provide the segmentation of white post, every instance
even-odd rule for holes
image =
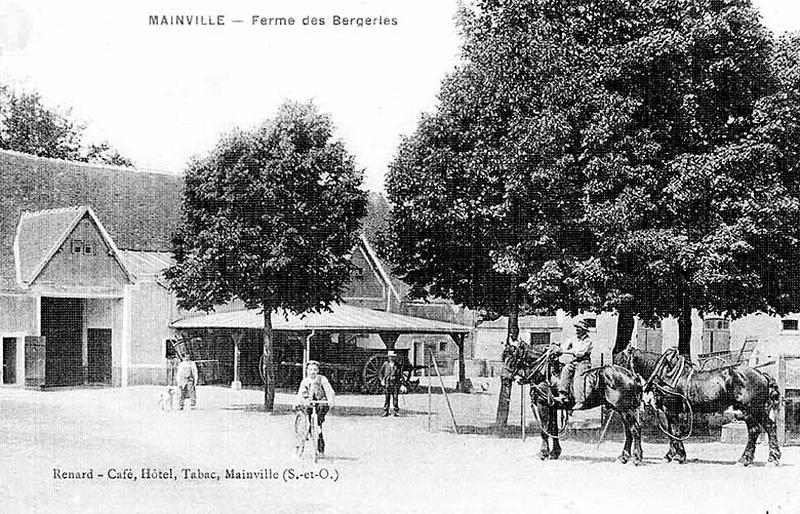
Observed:
[[[127,387],[129,382],[130,351],[131,343],[132,317],[131,294],[131,285],[123,285],[122,312],[122,327],[121,350],[120,360],[121,374],[121,387]]]
[[[304,352],[303,359],[303,377],[305,378],[307,374],[307,365],[309,360],[311,360],[310,356],[311,346],[311,340],[314,335],[316,331],[312,330],[306,339]]]
[[[239,370],[240,352],[239,343],[243,338],[243,334],[240,332],[235,332],[232,336],[233,341],[234,345],[233,368],[233,380],[231,384],[231,389],[236,390],[241,390],[241,384],[239,376]]]

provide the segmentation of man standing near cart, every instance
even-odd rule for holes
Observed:
[[[198,380],[198,371],[195,362],[190,357],[187,351],[181,355],[181,361],[178,365],[176,372],[176,381],[179,388],[180,397],[178,404],[178,410],[183,410],[185,401],[188,397],[190,401],[190,407],[193,411],[196,407],[196,388]]]
[[[389,416],[390,404],[391,399],[394,405],[394,416],[399,416],[399,408],[398,399],[402,378],[402,373],[400,367],[396,361],[396,356],[394,351],[389,351],[387,355],[387,360],[382,364],[379,375],[381,384],[384,388],[385,396],[384,410],[383,417]]]

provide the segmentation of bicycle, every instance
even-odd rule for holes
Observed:
[[[324,400],[318,401],[310,401],[308,404],[313,408],[310,417],[306,410],[306,405],[299,405],[295,417],[294,425],[295,435],[295,453],[299,459],[304,453],[306,445],[309,444],[313,447],[315,464],[319,459],[320,455],[319,446],[319,441],[322,436],[322,429],[319,423],[318,405],[329,403]]]

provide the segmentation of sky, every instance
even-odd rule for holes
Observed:
[[[72,108],[72,115],[86,123],[88,141],[108,141],[141,168],[181,174],[190,156],[207,154],[222,134],[235,127],[250,128],[273,115],[283,100],[311,100],[332,117],[337,133],[365,173],[365,188],[382,192],[383,178],[402,135],[412,134],[421,113],[433,110],[441,81],[458,63],[460,39],[454,20],[458,0],[143,0],[122,3],[92,0],[0,0],[0,77],[15,86],[38,90],[48,104]],[[754,0],[767,27],[774,31],[800,30],[800,3],[795,0]],[[224,15],[226,25],[184,26],[150,26],[148,16],[190,14],[213,19]],[[333,18],[390,18],[389,24],[367,26],[333,25]],[[294,17],[294,26],[261,25],[261,18]],[[325,26],[302,25],[305,17],[325,17]],[[260,17],[254,26],[252,16]]]

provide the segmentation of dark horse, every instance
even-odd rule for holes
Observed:
[[[541,412],[541,429],[542,447],[540,453],[542,459],[557,459],[561,453],[557,423],[558,405],[553,402],[552,389],[554,379],[558,371],[558,350],[552,347],[544,348],[523,343],[517,345],[506,344],[502,357],[504,365],[501,376],[507,379],[519,378],[521,384],[531,383],[531,396],[533,413]],[[592,369],[582,374],[577,372],[575,381],[582,381],[585,385],[585,399],[582,409],[589,409],[603,405],[607,406],[620,414],[625,430],[625,442],[623,450],[618,460],[624,464],[630,459],[632,450],[633,461],[637,466],[641,464],[642,456],[640,429],[637,413],[642,397],[641,383],[635,374],[622,367],[607,365]],[[549,439],[552,439],[552,450],[549,445]]]
[[[710,370],[701,370],[671,347],[662,354],[641,351],[630,346],[615,356],[615,363],[632,370],[645,379],[645,392],[652,390],[657,406],[662,409],[667,420],[667,431],[670,436],[670,449],[664,458],[668,461],[686,462],[686,454],[682,439],[679,435],[678,419],[688,401],[692,413],[720,413],[731,407],[736,411],[736,417],[745,421],[748,429],[748,442],[739,461],[745,467],[753,462],[756,443],[763,427],[769,438],[769,462],[778,465],[781,455],[778,443],[774,414],[780,397],[776,381],[765,373],[744,364],[732,365]]]

